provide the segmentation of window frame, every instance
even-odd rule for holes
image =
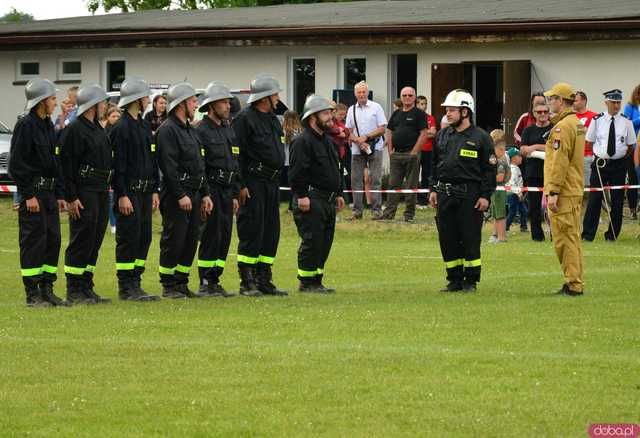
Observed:
[[[365,66],[369,67],[368,66],[367,57],[368,56],[360,54],[356,54],[352,55],[341,55],[339,60],[338,69],[339,69],[340,87],[342,89],[346,89],[346,76],[345,67],[344,63],[346,59],[365,59]],[[366,80],[366,70],[365,72],[365,82]]]
[[[78,58],[59,58],[58,61],[58,80],[63,81],[71,80],[74,81],[80,81],[82,77],[82,73],[83,67],[82,59]],[[80,73],[65,74],[63,70],[63,66],[65,62],[80,62]]]
[[[15,75],[16,81],[28,81],[35,78],[39,77],[40,75],[41,61],[34,59],[18,59],[16,62],[16,66]],[[34,63],[38,64],[38,74],[21,74],[21,65],[29,63]]]
[[[294,66],[296,60],[307,60],[312,59],[314,63],[316,75],[314,77],[314,93],[318,92],[317,91],[317,56],[289,56],[289,76],[290,80],[287,82],[289,83],[288,90],[289,100],[291,104],[291,109],[295,109],[296,99],[297,98],[295,90],[295,73]],[[302,115],[300,113],[300,118]]]

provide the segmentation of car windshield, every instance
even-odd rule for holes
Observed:
[[[0,134],[11,134],[11,130],[5,125],[0,121]]]

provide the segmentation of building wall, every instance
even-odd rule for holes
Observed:
[[[0,119],[12,127],[24,104],[24,86],[11,84],[16,80],[16,64],[19,59],[40,60],[40,75],[56,80],[59,58],[81,58],[83,65],[82,83],[96,82],[105,85],[104,61],[108,59],[125,59],[127,75],[141,76],[153,83],[172,83],[188,79],[195,87],[202,88],[211,80],[222,80],[232,88],[247,88],[252,78],[258,73],[264,72],[273,74],[280,79],[284,90],[280,97],[289,104],[290,86],[290,57],[316,57],[316,92],[329,97],[333,89],[341,86],[341,56],[364,55],[367,59],[367,79],[376,99],[386,110],[397,96],[388,96],[389,68],[389,55],[416,52],[418,65],[417,79],[418,93],[430,96],[432,63],[513,60],[528,59],[532,61],[532,91],[543,90],[558,81],[568,81],[577,88],[585,91],[591,99],[591,108],[600,112],[603,108],[601,93],[612,88],[621,88],[627,97],[640,79],[637,74],[637,42],[630,41],[600,42],[539,42],[525,43],[447,44],[411,46],[364,46],[252,47],[153,48],[10,52],[3,52],[3,61],[0,65],[0,88],[8,103],[0,106]],[[60,84],[59,99],[63,97],[68,84]]]

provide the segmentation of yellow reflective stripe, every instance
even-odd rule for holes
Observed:
[[[317,274],[322,275],[323,275],[324,271],[324,269],[318,268],[317,270]]]
[[[156,152],[156,144],[154,143],[153,142],[150,146],[151,152]]]
[[[446,268],[453,268],[464,265],[464,259],[456,259],[458,260],[454,260],[446,262],[445,261]]]
[[[216,261],[214,260],[198,260],[198,267],[207,268],[211,268],[216,266]]]
[[[95,272],[96,267],[93,265],[87,265],[85,270],[88,272],[92,273]]]
[[[21,275],[24,277],[36,276],[42,273],[42,267],[37,267],[39,268],[31,268],[21,269]]]
[[[169,268],[161,266],[159,266],[159,273],[169,275],[173,275],[175,272],[175,268]]]
[[[460,152],[460,156],[472,158],[477,158],[478,156],[478,152],[474,150],[461,149]]]
[[[188,274],[190,270],[190,266],[186,266],[178,264],[175,269],[177,272],[184,273]]]
[[[240,153],[240,148],[237,146],[232,146],[232,154],[237,155]]]
[[[464,262],[464,266],[467,267],[476,267],[481,266],[481,259],[477,259],[473,260],[467,260]]]
[[[217,268],[218,267],[224,268],[226,263],[225,260],[220,260],[220,259],[216,261]]]
[[[258,258],[258,263],[273,264],[275,260],[275,257],[272,257],[260,255]]]
[[[85,272],[86,268],[84,268],[69,266],[65,265],[64,267],[64,271],[66,274],[81,275]]]
[[[251,257],[238,254],[237,257],[237,261],[240,262],[247,264],[256,264],[258,261],[258,257]]]
[[[52,274],[56,274],[57,272],[57,266],[55,266],[44,264],[42,267],[42,271],[45,272]]]
[[[119,270],[134,270],[135,268],[135,263],[133,262],[129,263],[116,263],[116,269]]]
[[[136,267],[143,267],[145,266],[146,260],[142,259],[136,259],[134,263]]]
[[[306,278],[315,277],[317,274],[318,273],[316,269],[316,271],[307,271],[300,269],[298,269],[298,275],[301,277]]]

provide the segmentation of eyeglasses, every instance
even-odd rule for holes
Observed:
[[[543,110],[541,111],[535,111],[535,114],[540,114],[538,115],[547,114],[550,112],[547,110]]]
[[[401,97],[412,97],[415,95],[411,94],[402,94]]]

